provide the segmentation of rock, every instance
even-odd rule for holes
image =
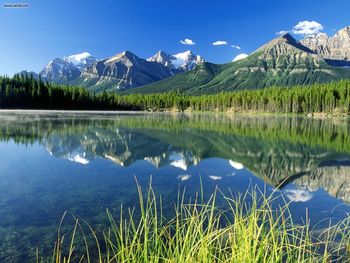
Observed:
[[[350,25],[340,30],[332,37],[328,37],[326,33],[321,33],[314,35],[307,36],[299,42],[303,45],[307,47],[324,58],[330,60],[331,63],[335,64],[336,62],[341,63],[342,61],[349,62],[343,65],[350,64]]]

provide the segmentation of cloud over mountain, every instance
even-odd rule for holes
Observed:
[[[248,55],[248,54],[243,53],[238,55],[233,59],[232,63],[233,62],[243,59],[244,59],[249,56]]]
[[[301,21],[296,25],[293,27],[292,31],[294,34],[303,35],[311,35],[319,33],[323,30],[323,26],[319,23],[315,21],[309,21],[305,20],[307,21]]]
[[[187,38],[183,40],[180,40],[180,43],[184,45],[195,45],[195,42],[192,40]]]
[[[277,32],[276,31],[276,35],[280,36],[286,34],[290,32],[289,30],[282,30]]]
[[[227,41],[219,40],[214,42],[211,44],[215,46],[228,45],[228,42]]]
[[[241,47],[237,45],[231,45],[231,47],[239,50],[241,49]]]

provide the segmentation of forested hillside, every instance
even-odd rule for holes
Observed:
[[[220,92],[231,92],[235,91],[263,89],[267,87],[278,86],[292,87],[298,85],[306,85],[327,83],[344,79],[350,79],[350,69],[347,67],[337,67],[330,64],[324,59],[307,48],[303,46],[290,35],[286,34],[271,41],[254,52],[246,58],[231,63],[219,65],[208,63],[204,63],[197,67],[191,71],[164,79],[144,86],[122,91],[123,94],[132,93],[154,93],[161,92],[180,91],[189,95],[193,95],[214,94]]]
[[[345,80],[323,84],[317,84],[306,86],[296,86],[291,88],[279,87],[273,87],[256,90],[247,90],[236,92],[219,93],[211,95],[189,96],[179,92],[148,94],[140,94],[120,95],[105,92],[100,94],[90,93],[83,88],[50,84],[26,75],[16,75],[12,78],[4,77],[0,78],[0,108],[7,109],[70,109],[93,110],[174,110],[183,111],[187,110],[196,111],[250,111],[280,113],[297,113],[330,112],[336,111],[340,113],[350,114],[350,80]]]
[[[131,110],[133,109],[114,101],[115,96],[104,93],[96,94],[88,92],[85,88],[79,87],[73,87],[54,84],[44,81],[40,78],[36,78],[32,75],[27,74],[23,75],[16,74],[13,78],[4,77],[0,77],[0,108],[7,109],[52,109],[105,110],[115,110],[119,109],[124,110]]]

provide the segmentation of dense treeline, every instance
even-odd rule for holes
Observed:
[[[130,110],[158,110],[175,108],[182,111],[187,109],[191,109],[197,111],[224,111],[230,109],[237,111],[256,111],[288,113],[329,112],[336,110],[346,114],[350,113],[350,81],[346,80],[324,84],[318,84],[307,86],[298,86],[290,88],[282,87],[274,87],[256,90],[223,93],[223,92],[213,95],[187,96],[176,92],[152,94],[141,94],[119,95],[112,93],[105,93],[95,94],[89,93],[86,89],[77,87],[68,87],[60,85],[56,85],[45,82],[40,79],[35,79],[31,76],[24,76],[16,75],[12,78],[4,77],[0,79],[0,85],[1,89],[0,98],[0,108],[7,108],[59,109],[96,109],[115,110],[119,109]]]
[[[325,84],[316,84],[308,86],[298,86],[290,88],[284,87],[273,87],[256,90],[250,90],[235,92],[223,92],[212,95],[189,96],[173,93],[154,94],[144,95],[137,94],[129,95],[128,102],[141,108],[153,108],[157,109],[174,107],[183,110],[190,108],[196,111],[224,111],[231,109],[238,111],[255,111],[287,113],[330,112],[336,110],[345,113],[350,113],[350,80],[342,80],[344,81],[333,82]]]
[[[96,94],[89,93],[85,88],[79,87],[72,87],[52,84],[44,81],[41,79],[36,79],[31,75],[20,75],[16,74],[13,78],[4,77],[0,77],[0,108],[7,109],[19,108],[20,109],[76,109],[81,110],[85,109],[96,110],[132,110],[135,108],[120,104],[114,100],[114,96],[106,93]]]

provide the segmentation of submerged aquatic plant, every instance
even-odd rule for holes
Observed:
[[[185,202],[185,191],[178,195],[178,199],[174,206],[174,217],[166,218],[163,214],[162,197],[157,197],[150,185],[145,194],[137,183],[140,207],[121,211],[117,221],[107,209],[109,224],[108,229],[96,231],[82,219],[74,217],[74,227],[69,235],[62,235],[61,231],[64,215],[59,226],[57,240],[54,247],[51,263],[85,262],[133,262],[137,263],[144,262],[289,262],[317,262],[348,261],[350,233],[347,220],[314,236],[308,222],[298,225],[294,223],[288,208],[288,203],[277,208],[272,207],[273,196],[267,197],[256,189],[243,195],[224,196],[218,188],[206,202],[201,191],[192,201]],[[217,205],[218,196],[222,197],[227,204],[228,209],[219,209]],[[44,261],[38,257],[38,262]]]

